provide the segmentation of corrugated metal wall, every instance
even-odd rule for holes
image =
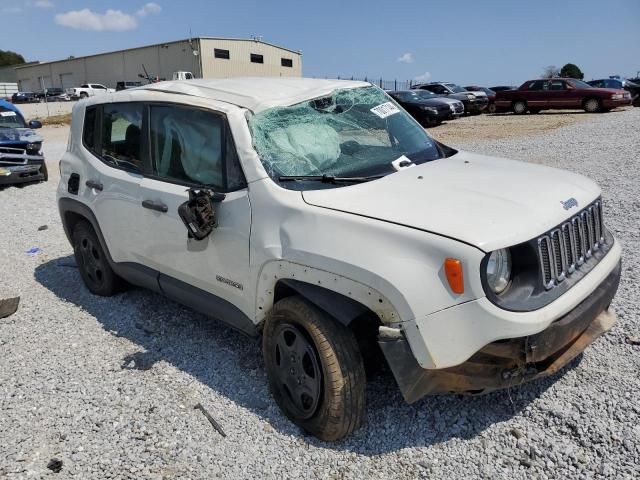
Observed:
[[[143,73],[143,64],[149,75],[170,80],[174,71],[191,71],[196,77],[211,78],[242,76],[301,76],[301,54],[256,41],[215,39],[194,39],[191,44],[186,40],[79,58],[33,65],[15,69],[17,80],[22,91],[41,91],[43,85],[66,88],[87,83],[100,83],[114,89],[118,81],[139,81],[138,74]],[[227,60],[214,58],[214,48],[229,50],[231,59]],[[252,63],[249,58],[251,53],[263,55],[264,64]],[[293,67],[281,66],[281,58],[291,59]],[[193,50],[197,50],[198,56],[193,54]]]
[[[203,78],[215,78],[239,76],[295,76],[299,77],[302,75],[301,54],[256,41],[245,41],[214,39],[201,39],[200,53],[203,71]],[[214,48],[229,50],[230,59],[214,58]],[[251,54],[263,55],[264,64],[252,63],[250,58]],[[282,67],[281,58],[292,59],[293,67]]]

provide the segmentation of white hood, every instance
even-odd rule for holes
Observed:
[[[460,240],[488,252],[497,249],[518,244],[536,237],[573,215],[600,195],[600,189],[592,180],[577,174],[539,165],[461,152],[451,157],[408,168],[375,181],[344,187],[321,190],[304,191],[302,195],[308,204],[355,214],[420,229]],[[574,197],[579,206],[565,210],[562,202]]]

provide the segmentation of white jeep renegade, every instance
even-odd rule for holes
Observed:
[[[358,428],[365,415],[365,364],[381,350],[407,402],[438,392],[482,393],[554,373],[615,323],[615,315],[607,310],[619,284],[621,247],[605,227],[599,187],[586,177],[546,167],[460,152],[436,142],[383,91],[365,82],[272,78],[164,82],[89,99],[75,105],[68,149],[62,159],[58,199],[60,213],[85,285],[95,294],[109,296],[129,284],[146,287],[252,335],[262,334],[265,363],[271,389],[279,406],[291,420],[322,439],[337,440]]]

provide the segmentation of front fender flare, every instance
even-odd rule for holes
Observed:
[[[280,282],[284,282],[287,286],[333,316],[343,324],[347,324],[368,309],[377,315],[382,323],[399,323],[401,319],[396,309],[382,293],[364,284],[335,273],[283,260],[275,260],[264,265],[259,276],[256,300],[256,321],[262,322],[273,306],[276,285]]]

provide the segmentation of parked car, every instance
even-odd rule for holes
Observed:
[[[386,92],[395,100],[421,124],[426,127],[439,125],[444,121],[459,117],[464,113],[464,107],[461,101],[440,97],[430,92],[422,90],[407,90]]]
[[[484,92],[488,99],[488,104],[486,110],[489,113],[495,113],[496,109],[495,104],[496,92],[490,89],[485,87],[475,86],[468,86],[464,87],[467,91],[474,92]]]
[[[516,385],[554,373],[615,324],[615,313],[608,309],[619,283],[621,246],[604,224],[600,187],[582,175],[552,168],[458,151],[435,141],[382,91],[366,82],[273,77],[219,79],[144,85],[132,96],[122,92],[90,98],[74,109],[67,152],[62,156],[57,197],[62,222],[85,286],[96,295],[111,296],[129,284],[145,287],[223,321],[248,334],[262,336],[265,369],[271,390],[282,411],[300,427],[325,440],[338,440],[358,428],[365,418],[365,360],[380,348],[407,402],[414,402],[426,394],[484,392]]]
[[[28,103],[37,103],[39,100],[37,93],[33,92],[19,92],[12,94],[11,103],[15,104]]]
[[[11,103],[0,99],[0,186],[38,181],[47,181],[48,175],[45,160],[41,150],[43,139],[32,130],[42,127],[40,121],[34,120],[27,123],[18,108]]]
[[[640,84],[633,82],[629,80],[612,78],[593,80],[586,82],[593,87],[600,88],[616,89],[618,90],[623,89],[629,92],[631,96],[633,106],[640,107]]]
[[[516,90],[501,91],[496,93],[496,108],[503,110],[510,110],[517,114],[536,113],[546,109],[583,109],[588,112],[605,112],[617,107],[631,104],[631,97],[628,91],[602,88],[594,88],[581,80],[564,78],[532,80],[525,82]]]
[[[38,101],[43,102],[59,102],[70,101],[71,98],[62,88],[52,87],[45,89],[45,91],[37,93]]]
[[[469,92],[462,87],[449,82],[429,82],[431,83],[419,84],[411,87],[417,89],[428,90],[438,95],[453,98],[462,101],[464,105],[465,113],[472,114],[480,114],[488,105],[488,99],[484,92]]]
[[[86,84],[76,87],[67,89],[67,93],[74,99],[82,99],[90,97],[97,95],[102,95],[108,93],[114,93],[115,89],[108,88],[101,84]]]
[[[121,82],[117,82],[115,91],[119,91],[134,88],[141,86],[142,86],[142,82],[138,81],[119,81]]]
[[[492,86],[494,87],[489,87],[492,91],[496,92],[508,90],[515,90],[519,87],[515,86]]]

